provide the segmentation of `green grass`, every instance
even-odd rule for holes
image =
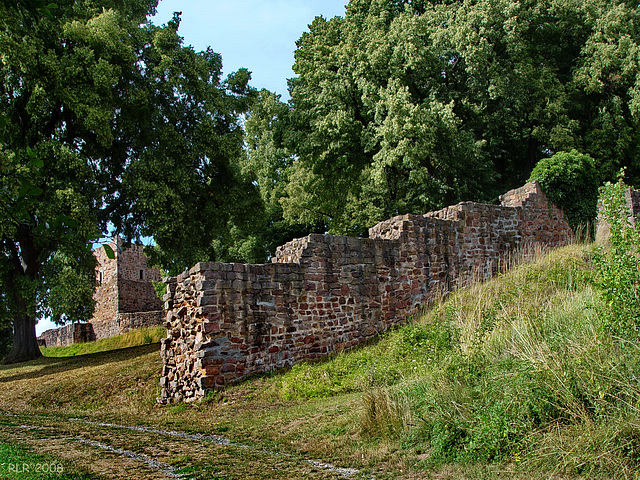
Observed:
[[[324,364],[298,364],[275,381],[274,389],[284,397],[301,399],[361,392],[360,435],[424,452],[421,468],[439,468],[447,464],[483,464],[497,462],[533,470],[596,478],[634,478],[640,467],[640,343],[637,339],[613,337],[604,326],[610,311],[593,285],[596,275],[586,246],[576,245],[555,251],[487,282],[456,293],[415,322],[384,336],[377,345],[337,356]]]
[[[154,343],[159,343],[162,338],[166,337],[166,328],[161,326],[130,331],[124,334],[105,339],[97,340],[99,341],[75,344],[65,347],[50,347],[41,349],[42,354],[47,357],[67,357],[115,350]]]
[[[5,443],[0,439],[0,479],[5,480],[91,480],[102,477],[94,476],[75,468],[66,462],[62,462],[55,458],[35,454],[28,450],[17,445]]]
[[[212,433],[262,449],[349,466],[380,479],[403,478],[481,479],[497,477],[515,479],[594,479],[637,478],[640,474],[640,343],[637,338],[614,335],[606,323],[611,321],[611,311],[598,288],[597,270],[593,266],[590,246],[574,245],[545,254],[491,280],[457,292],[406,325],[381,336],[376,343],[345,352],[323,362],[296,365],[286,372],[262,376],[206,397],[202,402],[160,407],[155,404],[161,365],[156,344],[65,358],[45,358],[22,365],[0,367],[0,411],[47,415],[76,416],[190,432]],[[229,479],[237,472],[250,473],[252,466],[227,451]],[[207,475],[213,464],[204,456],[184,467]],[[285,469],[272,478],[297,478]],[[181,458],[188,453],[177,451],[174,458]],[[134,448],[123,440],[122,448]]]

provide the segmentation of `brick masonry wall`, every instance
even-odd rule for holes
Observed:
[[[92,324],[94,332],[94,339],[108,338],[125,333],[132,330],[137,329],[164,325],[165,321],[165,314],[163,310],[156,310],[156,311],[124,313],[121,312],[117,314],[115,319],[109,322],[104,322]]]
[[[132,245],[131,247],[123,250],[118,257],[118,312],[135,313],[133,312],[156,311],[162,309],[162,302],[158,297],[151,282],[161,282],[160,270],[148,267],[146,263],[146,257],[143,252],[143,245]]]
[[[117,260],[108,258],[103,247],[99,247],[93,252],[98,262],[96,273],[98,281],[98,285],[94,294],[95,305],[94,312],[91,322],[96,324],[107,323],[115,319],[118,311],[118,275]],[[109,245],[117,255],[118,251],[118,246],[115,240]]]
[[[161,403],[200,399],[206,392],[241,380],[252,374],[271,371],[352,347],[404,321],[442,293],[451,291],[476,278],[488,278],[497,271],[508,254],[518,247],[533,243],[560,245],[569,242],[572,233],[561,211],[549,203],[539,184],[532,182],[501,197],[502,206],[466,202],[424,215],[402,215],[380,223],[369,230],[369,239],[313,234],[279,247],[270,265],[200,263],[180,276],[167,279],[166,301],[168,336],[162,343]]]

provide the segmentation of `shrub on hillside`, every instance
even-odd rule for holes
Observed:
[[[593,258],[599,273],[599,279],[598,283],[605,299],[611,308],[611,317],[607,322],[608,327],[614,332],[622,335],[627,334],[637,338],[640,333],[640,227],[638,223],[630,223],[629,218],[630,213],[626,203],[625,192],[629,188],[621,179],[616,184],[606,183],[600,190],[603,220],[608,223],[610,232],[609,248],[600,247]]]
[[[558,152],[551,157],[540,160],[531,173],[530,180],[537,180],[540,184],[551,201],[564,210],[569,223],[574,230],[579,226],[593,223],[597,213],[598,188],[599,184],[598,176],[593,158],[586,154],[582,154],[575,150],[569,152]]]

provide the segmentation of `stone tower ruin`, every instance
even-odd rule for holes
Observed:
[[[116,258],[109,259],[104,248],[98,247],[93,252],[98,262],[96,273],[98,284],[94,296],[96,302],[93,316],[89,323],[74,323],[60,328],[45,331],[39,338],[41,344],[45,346],[66,346],[72,344],[112,337],[134,329],[152,326],[164,325],[164,314],[161,301],[156,294],[152,283],[161,281],[161,274],[159,270],[148,266],[142,245],[132,245],[125,247],[123,242],[118,236],[109,244]]]
[[[157,296],[152,283],[161,281],[161,274],[158,269],[147,266],[147,259],[142,245],[131,245],[124,249],[122,239],[116,236],[110,245],[115,255],[115,259],[109,259],[104,248],[98,248],[93,252],[99,262],[96,271],[98,285],[94,297],[96,303],[94,313],[91,321],[96,339],[106,338],[123,333],[131,329],[164,324],[161,300]]]

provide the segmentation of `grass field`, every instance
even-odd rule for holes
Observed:
[[[607,309],[594,285],[589,246],[575,245],[552,252],[489,281],[452,295],[409,324],[382,336],[377,342],[319,363],[297,365],[287,372],[255,378],[193,404],[157,406],[160,370],[159,345],[152,343],[113,350],[82,354],[68,350],[65,357],[46,357],[26,364],[0,367],[0,438],[4,445],[15,445],[77,467],[79,471],[111,478],[165,478],[179,474],[189,478],[245,479],[345,478],[408,479],[580,479],[638,478],[640,463],[640,343],[618,337],[603,330]]]
[[[49,357],[67,357],[116,350],[136,346],[157,343],[166,336],[166,328],[160,326],[156,327],[130,331],[124,334],[113,337],[92,342],[74,344],[66,347],[49,347],[41,349],[43,355]]]

